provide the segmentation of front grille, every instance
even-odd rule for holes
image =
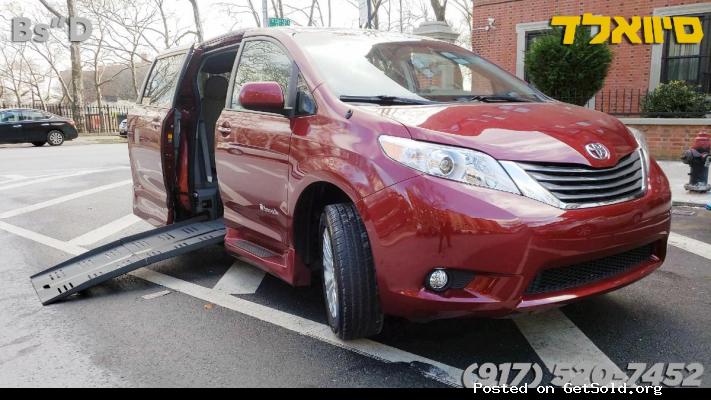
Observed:
[[[654,252],[655,244],[651,244],[627,252],[570,266],[545,270],[539,273],[526,290],[524,294],[533,295],[559,291],[579,287],[627,272],[652,259]]]
[[[602,204],[608,204],[627,200],[643,194],[643,185],[644,173],[639,152],[635,152],[623,158],[615,167],[599,169],[576,165],[518,163],[526,172],[563,203],[571,208]]]

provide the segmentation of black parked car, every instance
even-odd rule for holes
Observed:
[[[19,143],[31,143],[36,146],[43,146],[46,142],[53,146],[58,146],[63,145],[64,141],[76,139],[78,135],[76,128],[72,120],[58,116],[48,112],[34,109],[4,109],[0,111],[0,144]]]

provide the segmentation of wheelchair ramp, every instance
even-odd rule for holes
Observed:
[[[168,259],[222,242],[226,233],[224,223],[221,219],[212,221],[192,220],[160,228],[125,238],[88,252],[31,277],[31,281],[38,296],[43,305],[51,304],[84,290],[119,276],[162,260]]]

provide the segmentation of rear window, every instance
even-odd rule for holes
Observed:
[[[154,64],[147,82],[141,101],[142,105],[148,105],[162,107],[170,107],[172,102],[177,85],[177,81],[187,54],[183,53],[158,59]]]
[[[20,113],[17,111],[2,111],[4,112],[0,112],[0,122],[19,122],[20,120]]]

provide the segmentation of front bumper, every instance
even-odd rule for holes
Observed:
[[[423,175],[392,186],[363,199],[358,205],[369,235],[376,267],[381,305],[386,314],[417,320],[426,320],[474,315],[498,317],[517,312],[526,312],[560,305],[581,298],[614,290],[640,279],[660,267],[666,255],[666,244],[670,227],[671,196],[667,179],[654,161],[649,176],[649,190],[645,196],[636,200],[609,206],[577,210],[563,210],[517,195],[469,186]],[[622,272],[574,287],[541,293],[531,293],[526,290],[542,271],[563,268],[628,252],[648,245],[652,248],[650,257]],[[424,284],[427,273],[439,267],[460,271],[474,272],[474,278],[462,288],[436,293],[425,288]]]

